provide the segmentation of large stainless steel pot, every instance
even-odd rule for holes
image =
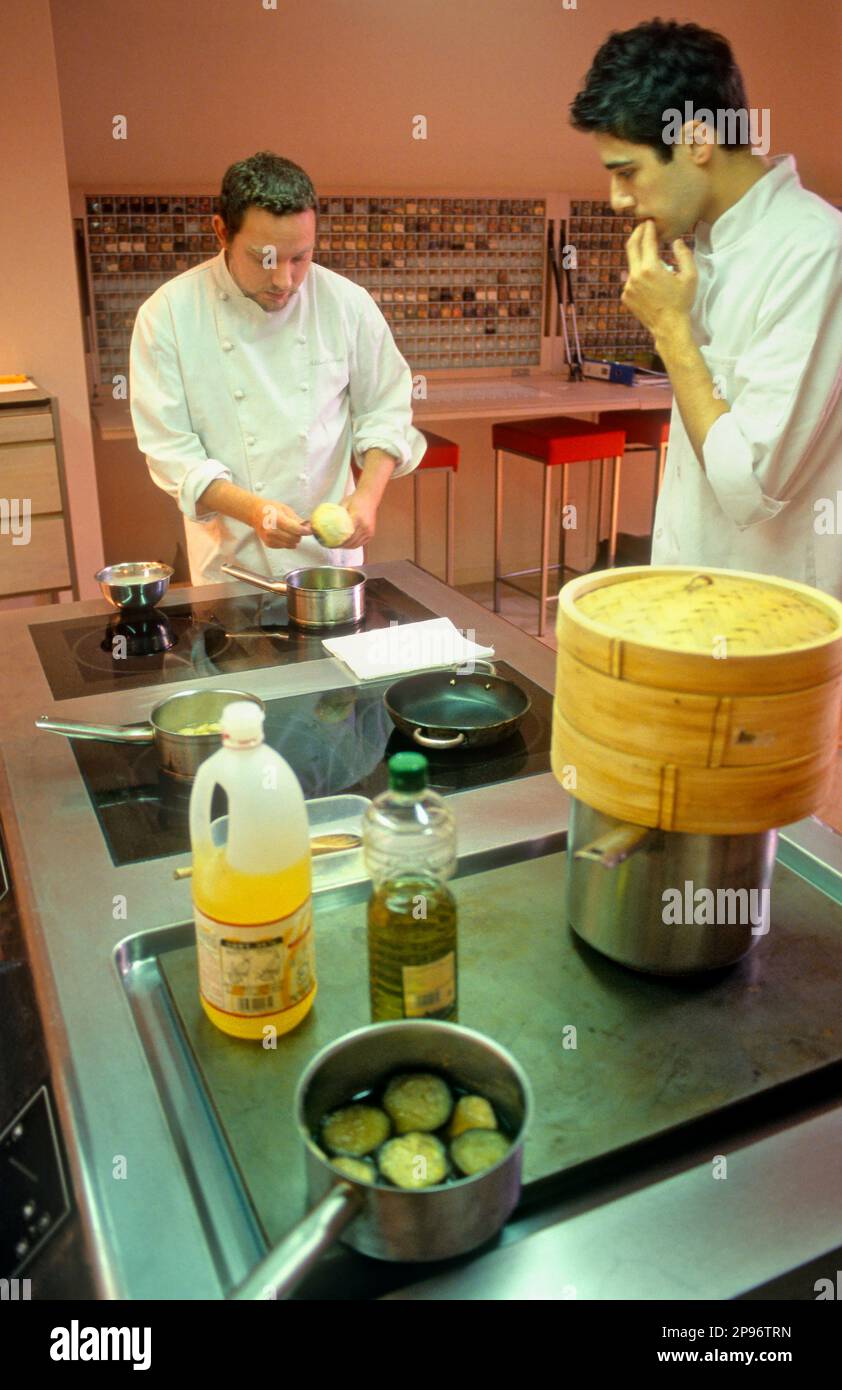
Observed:
[[[567,922],[582,939],[612,959],[637,970],[666,975],[689,974],[733,964],[753,948],[768,929],[768,908],[777,841],[777,829],[754,834],[700,835],[649,829],[617,820],[571,797],[565,891]],[[712,900],[714,922],[700,921]]]
[[[202,762],[221,746],[221,733],[185,734],[178,730],[191,725],[217,722],[226,706],[234,701],[248,700],[264,708],[263,702],[255,696],[239,690],[184,690],[166,698],[152,707],[147,724],[124,726],[109,726],[58,720],[45,715],[35,720],[36,727],[73,738],[124,743],[155,744],[160,770],[172,777],[188,780],[193,778]]]
[[[327,566],[297,569],[287,574],[285,580],[273,580],[232,563],[221,565],[222,570],[233,577],[273,593],[286,595],[289,620],[298,626],[308,629],[318,629],[356,623],[363,618],[365,610],[365,576],[360,570]]]
[[[238,1299],[285,1298],[337,1237],[362,1254],[389,1261],[433,1261],[462,1254],[486,1242],[501,1228],[519,1201],[523,1147],[532,1107],[530,1083],[515,1059],[494,1041],[462,1026],[429,1020],[405,1020],[362,1028],[327,1046],[315,1056],[300,1079],[295,1100],[295,1119],[305,1153],[309,1201],[316,1204],[302,1222],[255,1269],[231,1296]],[[427,1067],[451,1078],[454,1083],[489,1098],[514,1140],[501,1162],[474,1177],[447,1185],[408,1191],[342,1179],[312,1139],[326,1113],[362,1090],[378,1085],[399,1070]]]

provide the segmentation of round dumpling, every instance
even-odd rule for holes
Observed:
[[[387,1087],[383,1099],[383,1107],[391,1119],[398,1134],[414,1131],[432,1132],[443,1126],[449,1118],[453,1107],[453,1096],[446,1082],[439,1076],[429,1073],[410,1073],[394,1077]]]
[[[381,1174],[395,1185],[404,1189],[417,1189],[431,1186],[444,1182],[449,1170],[446,1151],[439,1139],[429,1133],[411,1132],[390,1140],[379,1150],[378,1163]]]
[[[451,1156],[456,1166],[463,1175],[470,1176],[488,1169],[498,1162],[508,1152],[510,1145],[509,1140],[498,1130],[487,1130],[474,1129],[466,1131],[453,1141],[450,1150]]]
[[[316,507],[311,518],[312,533],[320,543],[329,549],[341,547],[355,531],[355,524],[347,510],[341,505],[330,503],[323,503]]]
[[[370,1185],[376,1184],[377,1173],[373,1162],[367,1158],[337,1157],[330,1160],[333,1168],[352,1180]]]
[[[323,1122],[321,1135],[323,1143],[332,1153],[357,1158],[370,1153],[386,1140],[391,1132],[391,1124],[386,1114],[378,1107],[357,1103],[342,1108],[328,1115]]]
[[[476,1129],[493,1130],[497,1128],[496,1115],[489,1101],[480,1095],[464,1095],[457,1101],[448,1130],[448,1136],[452,1141],[465,1131]]]

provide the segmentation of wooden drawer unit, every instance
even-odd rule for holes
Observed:
[[[37,401],[29,399],[11,401],[0,395],[0,597],[27,595],[70,588],[75,592],[59,436],[53,401],[39,392]]]

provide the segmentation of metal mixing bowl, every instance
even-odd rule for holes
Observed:
[[[96,573],[94,577],[98,581],[102,594],[113,607],[126,610],[140,610],[154,608],[166,592],[174,571],[172,567],[160,562],[128,562],[105,567]]]

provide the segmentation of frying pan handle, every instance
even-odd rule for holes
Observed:
[[[465,734],[462,732],[452,738],[444,739],[432,738],[421,733],[420,729],[417,728],[413,730],[412,738],[421,746],[434,749],[447,749],[459,746],[465,741]]]
[[[44,715],[35,720],[35,724],[38,728],[76,738],[123,743],[152,743],[154,739],[154,731],[150,725],[128,726],[102,726],[87,723],[57,720]]]
[[[226,563],[221,566],[223,571],[233,577],[254,585],[259,588],[278,594],[287,594],[287,585],[285,581],[277,580],[272,580],[235,564]]]
[[[340,1182],[333,1187],[280,1244],[273,1248],[244,1280],[227,1297],[233,1300],[273,1300],[289,1296],[317,1261],[334,1242],[359,1212],[363,1199],[361,1191],[348,1183]]]

